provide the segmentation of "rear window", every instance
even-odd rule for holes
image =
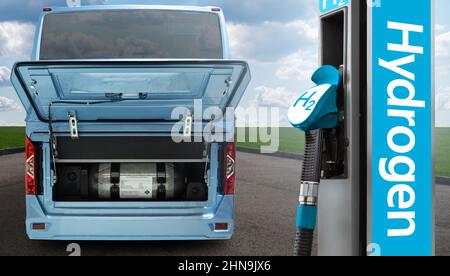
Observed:
[[[84,12],[56,13],[46,15],[43,25],[40,52],[40,60],[77,59],[135,58],[162,58],[223,59],[223,51],[219,15],[211,13],[169,11],[86,11]]]

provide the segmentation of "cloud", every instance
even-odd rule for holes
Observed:
[[[440,24],[436,23],[435,26],[435,31],[439,33],[440,32],[444,31],[445,29],[445,25]]]
[[[8,85],[10,84],[9,81],[11,72],[10,69],[4,66],[0,66],[0,86],[4,85]]]
[[[268,0],[248,0],[244,1],[240,0],[186,0],[184,1],[176,0],[81,0],[82,5],[95,5],[107,3],[110,4],[165,4],[180,5],[180,3],[184,5],[209,5],[222,7],[228,20],[238,23],[246,23],[255,24],[267,21],[287,22],[307,17],[311,18],[317,16],[318,4],[317,0],[284,0],[280,1]],[[66,0],[46,0],[42,1],[34,0],[0,0],[0,21],[9,21],[36,22],[41,12],[43,7],[54,6],[66,6]]]
[[[254,89],[254,97],[249,100],[245,105],[241,105],[237,110],[236,116],[237,118],[237,126],[242,127],[248,126],[255,127],[257,126],[261,127],[270,126],[274,127],[281,126],[289,126],[287,118],[287,110],[296,94],[285,87],[282,86],[278,87],[259,86]]]
[[[29,23],[22,23],[15,21],[8,21],[4,22],[0,22],[0,56],[14,56],[23,58],[25,57],[29,58],[31,55],[32,46],[34,37],[35,26]]]
[[[203,4],[215,5],[222,7],[228,20],[238,23],[260,23],[269,21],[280,22],[288,22],[307,17],[314,17],[318,8],[317,0],[284,0],[280,1],[268,0],[244,0],[246,1],[238,0],[217,0],[215,1],[197,1]]]
[[[309,81],[310,77],[318,65],[318,58],[317,51],[305,50],[300,50],[280,60],[280,64],[278,68],[275,73],[275,76],[281,80],[297,79],[303,82]]]
[[[450,32],[444,32],[436,36],[436,88],[436,110],[441,111],[450,111],[450,81],[448,77],[448,73],[450,69]],[[442,29],[446,29],[444,26]],[[445,119],[448,121],[448,118]]]
[[[316,44],[310,41],[317,41],[318,33],[316,27],[303,20],[291,21],[293,22],[283,23],[270,21],[264,22],[260,25],[256,25],[229,23],[227,27],[230,38],[230,45],[233,58],[241,58],[265,62],[272,62],[292,54],[297,51],[300,47],[305,48],[309,48]]]
[[[42,11],[42,9],[44,2],[48,2],[52,4],[57,1],[45,1],[23,0],[0,0],[0,21],[14,21],[31,22],[31,21],[35,22]]]
[[[450,32],[446,32],[436,36],[436,56],[440,58],[450,58]]]
[[[210,6],[218,6],[222,8],[225,14],[227,21],[231,21],[237,23],[241,23],[258,24],[266,21],[287,22],[307,17],[311,18],[317,16],[318,4],[317,0],[283,0],[279,1],[273,0],[192,0],[186,0],[182,1],[178,0],[109,0],[107,4],[119,4],[123,3],[132,4],[142,4],[187,5]]]
[[[14,100],[4,97],[0,96],[0,112],[15,110],[21,110],[21,106]]]
[[[260,86],[255,88],[255,92],[256,94],[254,98],[251,102],[254,106],[276,107],[283,108],[288,108],[290,105],[296,93],[288,90],[286,87],[279,87],[273,88],[266,86]]]
[[[450,111],[450,86],[448,87],[442,88],[438,88],[436,92],[436,110],[446,110]]]
[[[66,0],[5,0],[0,0],[0,21],[12,21],[27,22],[35,24],[37,21],[44,7],[68,6]],[[81,0],[82,5],[89,5],[104,4],[107,0]]]

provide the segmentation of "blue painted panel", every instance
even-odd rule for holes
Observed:
[[[344,7],[349,5],[350,0],[319,0],[320,10],[321,14],[327,13],[334,10]]]
[[[432,59],[432,1],[418,0],[396,0],[394,1],[382,1],[380,6],[372,7],[373,13],[372,23],[373,29],[372,45],[373,51],[373,84],[372,108],[373,116],[372,136],[373,140],[372,210],[372,241],[380,246],[382,255],[396,256],[401,255],[432,255],[433,228],[432,211],[432,177],[433,173],[432,162]]]

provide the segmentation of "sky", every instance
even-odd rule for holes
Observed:
[[[299,92],[313,86],[309,78],[318,65],[318,0],[166,0],[81,0],[82,5],[99,4],[171,4],[194,5],[212,5],[222,7],[226,17],[232,55],[232,59],[244,59],[250,62],[252,74],[252,81],[241,103],[242,106],[280,107],[280,124],[286,124],[286,112],[291,101]],[[25,113],[9,81],[10,69],[16,61],[30,60],[35,25],[43,7],[54,6],[66,6],[66,0],[0,0],[0,125],[23,125]],[[436,125],[440,127],[450,127],[450,56],[450,18],[447,14],[450,10],[450,0],[436,0]]]

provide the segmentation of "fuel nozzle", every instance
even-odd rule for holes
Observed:
[[[296,226],[297,230],[295,241],[294,252],[294,256],[310,256],[312,251],[313,237],[317,219],[317,209],[322,166],[323,140],[324,130],[336,128],[340,123],[338,103],[338,90],[341,84],[342,74],[334,66],[321,66],[313,75],[311,79],[317,85],[305,92],[299,94],[299,96],[291,105],[288,112],[288,119],[293,126],[305,132],[306,138],[305,152],[304,156],[300,186],[298,213]]]
[[[337,91],[341,82],[341,75],[338,69],[332,66],[327,65],[319,68],[313,75],[311,79],[316,85],[312,88],[300,94],[290,107],[288,113],[288,119],[293,126],[303,131],[308,131],[318,129],[327,129],[336,127],[339,122],[339,117],[337,103]]]

